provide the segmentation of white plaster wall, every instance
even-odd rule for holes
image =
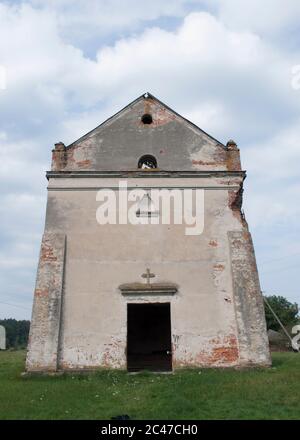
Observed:
[[[228,187],[238,189],[239,178],[231,179],[223,177],[219,178],[159,179],[128,179],[128,186],[141,185],[151,187],[157,186],[196,187],[205,188],[205,219],[204,232],[199,236],[185,236],[185,225],[99,225],[96,220],[96,210],[100,203],[96,201],[97,189],[104,186],[118,186],[118,179],[81,178],[77,179],[51,179],[49,186],[49,206],[46,223],[46,231],[61,231],[67,235],[66,259],[60,340],[59,366],[65,368],[87,368],[103,366],[126,368],[126,336],[127,302],[170,302],[173,349],[173,366],[179,366],[223,363],[222,356],[212,356],[213,347],[229,346],[237,335],[227,231],[243,229],[241,224],[228,206]],[[123,297],[117,287],[123,283],[142,282],[141,276],[148,266],[156,276],[151,282],[171,282],[179,285],[178,293],[171,297]],[[226,364],[236,364],[236,360],[228,360]]]

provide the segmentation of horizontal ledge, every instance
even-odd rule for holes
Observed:
[[[146,191],[153,189],[153,190],[158,189],[170,189],[168,190],[177,189],[181,190],[188,189],[192,189],[197,190],[195,189],[212,190],[237,190],[241,187],[237,185],[217,186],[187,186],[189,185],[183,186],[165,186],[167,185],[153,186],[146,187],[148,186],[128,186],[125,188],[120,188],[117,186],[105,186],[83,187],[62,187],[64,186],[56,187],[48,187],[48,191],[91,191],[106,190],[121,191],[141,189]]]
[[[233,176],[246,177],[246,171],[237,171],[217,170],[199,171],[195,170],[195,171],[125,171],[47,171],[46,174],[47,179],[52,178],[93,178],[97,177],[108,178],[118,177],[137,178],[154,178],[152,177],[161,178],[183,178],[181,177],[190,178],[198,178],[215,176],[218,177]]]
[[[135,296],[150,295],[148,296],[155,295],[159,296],[168,295],[173,295],[177,293],[177,289],[176,291],[170,290],[171,291],[166,290],[158,291],[133,291],[127,290],[129,291],[123,291],[121,292],[123,296]]]
[[[174,295],[178,290],[177,285],[158,283],[148,284],[136,283],[131,284],[126,284],[119,286],[120,292],[121,290],[122,295]]]

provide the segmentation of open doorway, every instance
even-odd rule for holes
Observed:
[[[127,367],[128,371],[139,371],[144,369],[152,371],[172,371],[171,332],[170,303],[152,303],[148,304],[127,304]]]

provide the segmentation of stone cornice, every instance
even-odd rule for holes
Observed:
[[[54,178],[198,178],[221,177],[242,177],[244,180],[246,176],[246,171],[217,171],[213,170],[205,171],[159,171],[161,170],[153,171],[142,171],[138,170],[130,171],[81,171],[47,171],[46,174],[47,179]]]

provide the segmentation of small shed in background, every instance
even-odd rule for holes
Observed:
[[[6,348],[6,331],[4,326],[0,325],[0,350],[5,350]]]

